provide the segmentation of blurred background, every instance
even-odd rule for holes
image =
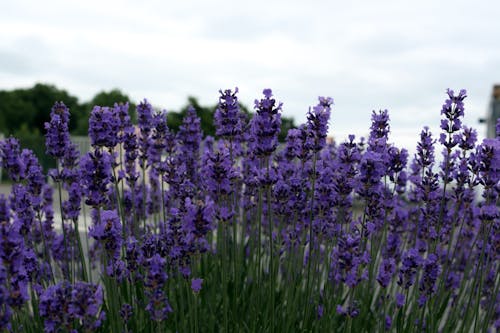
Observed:
[[[422,127],[428,125],[437,137],[439,130],[440,109],[446,97],[446,88],[467,90],[465,123],[478,129],[480,140],[487,135],[487,123],[493,124],[499,113],[500,89],[493,86],[500,82],[499,1],[380,1],[257,1],[239,3],[235,1],[87,1],[75,2],[51,0],[41,1],[0,1],[0,134],[19,136],[23,144],[35,150],[46,167],[50,163],[43,154],[43,124],[48,118],[52,104],[57,100],[65,102],[72,110],[71,132],[76,136],[85,135],[89,113],[93,105],[111,105],[114,101],[135,104],[146,98],[156,107],[170,112],[169,125],[175,126],[188,104],[195,104],[209,129],[211,115],[218,100],[218,90],[239,87],[239,99],[248,111],[252,111],[254,99],[261,97],[262,88],[272,88],[277,99],[283,102],[283,113],[289,127],[305,122],[308,107],[316,104],[318,96],[332,96],[335,102],[330,123],[330,136],[337,141],[343,141],[348,134],[367,135],[372,110],[388,109],[391,119],[391,139],[398,145],[413,151]]]

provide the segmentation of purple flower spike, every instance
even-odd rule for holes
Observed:
[[[81,183],[83,194],[87,197],[85,201],[86,204],[96,207],[106,203],[109,199],[107,195],[108,189],[108,185],[111,181],[111,168],[112,158],[110,154],[101,150],[95,150],[94,153],[90,152],[83,156],[80,162],[81,179]]]
[[[44,321],[44,332],[58,332],[63,328],[68,330],[76,327],[83,331],[93,331],[99,328],[102,324],[105,318],[105,313],[101,309],[103,302],[103,290],[101,286],[81,282],[77,282],[73,285],[66,281],[63,281],[58,284],[47,288],[41,295],[39,308],[40,314]]]
[[[69,109],[61,102],[56,102],[52,108],[50,115],[50,122],[45,123],[46,135],[45,134],[46,142],[46,150],[47,154],[56,158],[63,158],[67,145],[68,147],[70,142],[69,125]]]
[[[118,144],[119,138],[120,122],[119,120],[118,109],[106,107],[95,106],[91,113],[89,121],[89,137],[90,137],[92,146],[99,147],[114,148]]]
[[[441,120],[441,128],[443,132],[440,136],[440,143],[444,145],[448,149],[450,149],[457,145],[458,142],[456,137],[452,135],[454,133],[460,130],[462,126],[461,118],[464,116],[464,105],[463,100],[467,97],[466,92],[463,88],[458,95],[455,95],[453,90],[447,89],[448,98],[445,102],[440,113],[446,117]]]
[[[243,131],[243,127],[237,95],[238,91],[236,87],[233,93],[231,90],[220,91],[219,104],[214,116],[214,120],[216,129],[216,135],[230,140],[233,139],[239,139]]]
[[[419,305],[422,306],[429,297],[436,292],[436,282],[438,278],[441,271],[441,268],[438,262],[438,257],[434,254],[430,254],[423,264],[423,273],[422,278],[419,289],[422,294],[419,300]]]
[[[307,119],[307,130],[310,137],[313,143],[312,150],[316,152],[321,150],[325,146],[326,142],[326,138],[328,130],[328,122],[330,117],[331,107],[333,103],[333,99],[329,97],[319,97],[319,103],[315,106],[308,112]]]
[[[379,273],[377,277],[377,280],[383,288],[386,288],[389,284],[394,274],[396,269],[396,265],[395,260],[394,258],[387,258],[389,259],[384,259],[381,264],[379,269]]]
[[[168,314],[173,311],[164,293],[163,288],[167,280],[167,275],[165,271],[166,260],[156,253],[147,263],[148,267],[148,271],[146,276],[145,285],[147,289],[146,294],[149,299],[149,302],[145,309],[150,313],[152,320],[159,321],[166,319]]]
[[[269,88],[267,88],[263,90],[263,93],[266,98],[269,99],[273,96],[272,90]]]
[[[392,318],[388,315],[386,315],[385,320],[385,326],[386,330],[390,330],[390,329],[392,325]]]
[[[402,286],[403,288],[407,289],[415,283],[416,273],[417,275],[417,270],[420,266],[422,260],[417,250],[413,248],[407,251],[403,257],[402,266],[400,269],[399,276],[398,285]]]
[[[272,97],[272,93],[270,89],[265,89],[264,92],[265,99],[257,100],[255,102],[256,115],[252,118],[251,125],[251,129],[250,146],[251,150],[255,156],[269,156],[276,148],[278,144],[278,135],[280,131],[281,123],[281,113],[282,103],[277,104],[275,99],[270,97]]]
[[[153,108],[151,104],[145,99],[137,106],[138,126],[140,131],[140,135],[138,140],[139,156],[141,160],[141,166],[144,167],[146,162],[148,151],[151,144],[151,140],[150,136],[153,125]]]
[[[198,179],[199,155],[202,136],[201,127],[201,121],[196,112],[195,107],[190,106],[185,117],[184,117],[177,136],[180,145],[181,159],[186,165],[188,179],[194,183],[196,183]]]
[[[202,288],[203,279],[199,278],[193,278],[191,282],[191,289],[192,289],[194,293],[199,293]]]
[[[102,242],[105,249],[113,260],[119,258],[121,245],[123,241],[121,235],[122,228],[118,214],[115,210],[103,210],[99,212],[95,211],[93,215],[94,223],[89,229],[89,235],[98,241]]]
[[[20,156],[21,154],[21,150],[19,142],[17,139],[11,137],[4,140],[0,142],[0,159],[2,168],[6,170],[8,174],[10,179],[17,182],[25,177],[25,166]]]
[[[317,318],[320,319],[323,317],[324,313],[324,306],[320,304],[319,306],[318,304],[317,311]]]
[[[404,306],[405,302],[405,295],[403,294],[397,293],[396,296],[396,303],[397,307],[399,307],[400,308]]]
[[[131,305],[126,303],[124,304],[123,304],[120,311],[120,315],[124,321],[125,322],[127,323],[132,316],[133,314],[133,309]]]

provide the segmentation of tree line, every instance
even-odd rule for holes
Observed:
[[[5,137],[13,136],[19,139],[22,146],[33,150],[38,157],[44,169],[54,166],[54,161],[45,154],[44,136],[45,132],[44,124],[49,121],[51,108],[56,101],[63,101],[70,109],[71,116],[70,127],[71,135],[82,136],[87,136],[89,115],[94,105],[105,106],[112,106],[116,103],[129,103],[131,114],[135,115],[135,109],[136,103],[125,93],[119,89],[98,92],[91,100],[81,102],[78,98],[67,91],[50,84],[37,83],[33,87],[9,90],[0,90],[0,131]],[[184,107],[177,111],[167,111],[167,124],[172,131],[177,131],[189,106],[193,106],[201,120],[201,126],[205,135],[215,136],[215,128],[213,122],[213,118],[217,105],[201,105],[195,97],[189,96]],[[283,141],[289,129],[295,127],[294,118],[282,117],[282,129],[279,140]],[[252,114],[247,106],[240,104],[241,109],[251,117]]]

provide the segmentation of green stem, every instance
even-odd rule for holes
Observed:
[[[313,219],[314,215],[313,213],[314,209],[315,189],[316,173],[317,153],[314,153],[313,158],[312,165],[311,188],[311,199],[309,219],[309,251],[306,283],[307,289],[306,293],[307,297],[306,313],[305,320],[309,319],[311,308],[311,304],[309,304],[311,297],[312,290],[311,281],[312,260],[314,259],[314,248],[313,231]]]
[[[267,185],[267,212],[268,218],[269,240],[270,251],[269,270],[271,278],[271,316],[271,332],[274,332],[275,326],[275,282],[274,259],[273,231],[272,217],[271,198],[271,185]],[[267,177],[269,177],[270,171],[270,161],[268,156],[267,161]]]
[[[78,218],[77,218],[73,220],[76,236],[79,253],[81,267],[84,281],[88,281],[88,276],[85,261],[85,257],[82,245],[80,234],[78,227],[78,221],[77,223]]]
[[[68,248],[68,239],[65,228],[63,209],[62,202],[62,186],[60,178],[59,180],[58,178],[57,182],[59,205],[60,212],[61,216],[61,224],[63,235],[64,249],[65,257],[69,253]],[[73,281],[71,277],[72,277],[71,268],[70,270],[71,265],[68,261],[62,264],[67,264],[68,268],[68,275],[66,278],[71,281]],[[60,162],[58,158],[56,160],[56,166],[58,174],[59,176],[60,174]]]
[[[142,197],[143,203],[142,201],[143,209],[143,215],[144,213],[143,221],[143,225],[144,231],[142,232],[147,232],[147,227],[146,229],[147,223],[147,213],[146,194],[146,178],[145,161],[143,160],[141,165],[142,171]]]

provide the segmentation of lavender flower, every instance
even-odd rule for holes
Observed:
[[[437,256],[434,254],[430,254],[427,259],[423,262],[423,273],[421,282],[419,288],[421,295],[419,299],[419,305],[421,306],[425,303],[429,296],[435,293],[437,287],[436,282],[439,276],[440,272],[440,267]]]
[[[6,286],[7,281],[8,283],[7,271],[4,266],[2,261],[0,261],[0,304],[3,304],[0,307],[0,329],[5,331],[10,330],[11,327],[10,322],[12,314],[12,309],[8,305],[9,295],[9,291]]]
[[[320,151],[324,147],[326,143],[326,138],[328,130],[328,123],[330,116],[331,106],[333,103],[333,99],[329,97],[319,97],[319,103],[310,110],[309,111],[307,117],[307,129],[313,143],[312,150],[316,152]]]
[[[199,155],[202,136],[201,127],[201,120],[197,115],[194,107],[190,106],[185,117],[184,116],[182,124],[176,137],[179,141],[179,146],[180,158],[186,165],[187,179],[194,183],[198,182]]]
[[[133,309],[131,305],[127,303],[126,303],[124,304],[123,304],[120,310],[120,316],[126,324],[129,321],[133,314]]]
[[[202,287],[203,279],[199,278],[193,278],[191,282],[191,289],[192,289],[194,293],[199,293],[201,291]]]
[[[395,299],[396,299],[396,303],[397,307],[401,308],[402,307],[404,306],[405,302],[405,296],[403,294],[399,293],[397,293]]]
[[[464,116],[464,107],[463,100],[467,97],[466,90],[462,89],[457,96],[455,95],[453,90],[448,89],[447,93],[449,97],[445,102],[442,108],[441,113],[446,118],[441,120],[441,129],[445,132],[440,135],[440,143],[444,145],[448,150],[452,148],[458,144],[456,137],[452,135],[454,133],[460,130],[461,126],[461,122],[460,118]]]
[[[17,230],[21,235],[26,236],[30,231],[34,220],[35,214],[31,202],[31,197],[25,186],[17,184],[13,186],[11,194],[11,207],[15,213],[14,225]]]
[[[188,246],[190,252],[197,253],[202,253],[209,250],[210,246],[206,238],[207,234],[214,229],[214,217],[215,213],[214,208],[214,202],[208,198],[203,202],[197,202],[195,205],[190,199],[186,199],[184,207],[186,211],[183,217],[183,221],[181,229],[185,236],[184,240]]]
[[[243,131],[243,127],[238,101],[236,94],[238,93],[238,88],[235,88],[233,93],[230,89],[224,91],[220,90],[219,103],[214,115],[214,121],[216,129],[216,135],[229,140],[239,139]]]
[[[68,191],[68,200],[64,201],[62,209],[63,213],[64,219],[73,220],[77,220],[80,214],[81,205],[82,191],[79,183],[75,182],[69,186]]]
[[[166,112],[164,111],[162,112],[158,112],[153,115],[152,122],[153,127],[151,136],[151,140],[149,148],[148,157],[149,164],[158,170],[160,166],[161,158],[168,143],[168,137],[171,135],[167,126],[166,119]]]
[[[432,139],[432,135],[428,127],[424,127],[420,135],[420,140],[417,146],[417,153],[416,162],[420,168],[425,168],[431,166],[434,162],[434,146],[435,140]]]
[[[461,135],[460,135],[455,139],[458,143],[459,148],[460,148],[465,151],[466,150],[470,150],[474,148],[477,140],[477,131],[474,129],[463,125],[463,129]]]
[[[119,138],[119,126],[118,115],[115,108],[95,106],[91,112],[89,122],[89,137],[90,137],[92,146],[99,147],[114,148],[118,144]]]
[[[119,259],[122,240],[121,235],[122,229],[118,213],[114,210],[103,210],[101,211],[93,211],[93,217],[94,223],[89,229],[89,235],[100,242],[112,261]],[[110,266],[113,262],[109,262]]]
[[[281,113],[282,103],[277,104],[273,96],[271,89],[263,89],[264,98],[259,101],[257,99],[255,102],[256,115],[252,118],[251,125],[251,131],[250,146],[251,150],[255,156],[269,156],[276,148],[278,144],[278,135],[280,131],[281,121]]]
[[[60,328],[69,329],[71,328],[71,319],[68,311],[69,303],[71,300],[71,288],[69,282],[65,281],[58,284],[47,288],[40,297],[39,309],[40,315],[44,320],[44,331],[48,333],[57,332]]]
[[[30,195],[31,204],[34,210],[39,210],[41,202],[41,195],[42,189],[45,183],[45,176],[41,167],[33,151],[24,148],[21,154],[21,159],[25,166],[27,182],[27,190]]]
[[[103,291],[102,286],[99,286],[82,282],[77,282],[72,286],[71,295],[71,299],[67,309],[69,317],[77,320],[81,323],[83,330],[94,330],[100,327],[105,317],[105,312],[100,310],[103,304]]]
[[[407,289],[415,283],[416,273],[417,275],[417,270],[420,266],[422,260],[417,250],[412,248],[407,251],[403,256],[402,265],[399,271],[399,277],[398,284],[405,289]]]
[[[16,182],[19,181],[25,177],[25,165],[20,157],[21,153],[20,145],[18,140],[14,138],[8,138],[1,141],[0,144],[0,160],[3,168],[8,172],[9,178]]]
[[[150,141],[150,135],[152,127],[153,107],[146,99],[137,106],[138,124],[140,132],[139,140],[138,140],[141,164],[144,166],[147,156],[151,142]]]
[[[290,161],[291,161],[295,158],[297,158],[302,155],[301,152],[303,148],[301,137],[301,130],[297,129],[290,129],[287,133],[285,150],[284,148],[283,152],[285,157]]]
[[[104,151],[98,149],[93,152],[90,152],[83,156],[80,162],[81,180],[82,191],[87,198],[85,201],[86,204],[95,207],[107,204],[109,200],[107,195],[108,191],[108,185],[111,181],[111,155]]]
[[[383,260],[379,268],[379,273],[377,277],[377,280],[383,288],[386,288],[389,284],[394,274],[396,269],[396,265],[395,260],[394,258],[389,258]]]
[[[479,153],[478,151],[477,157],[479,164],[480,179],[479,180],[481,184],[488,188],[492,188],[499,185],[500,177],[500,140],[496,139],[484,139],[482,143],[479,148]]]
[[[74,328],[80,328],[85,331],[93,331],[100,327],[105,317],[105,313],[101,309],[103,301],[103,292],[102,287],[82,282],[78,282],[73,285],[66,281],[62,281],[61,283],[47,288],[40,297],[40,303],[39,307],[40,315],[44,320],[44,332],[58,332],[62,329],[71,330]]]
[[[338,282],[343,282],[348,286],[352,288],[359,284],[363,280],[367,278],[367,271],[364,266],[369,263],[370,258],[368,252],[361,252],[360,247],[360,237],[356,235],[347,235],[339,238],[338,245],[333,250],[331,256],[331,261],[332,265],[330,275],[330,279],[333,279]]]
[[[114,106],[116,119],[118,123],[119,132],[119,136],[118,139],[120,143],[124,143],[124,137],[125,131],[129,128],[133,128],[132,122],[131,119],[129,112],[129,103],[115,103]]]
[[[380,110],[377,114],[374,110],[372,113],[372,123],[370,129],[370,134],[368,140],[369,150],[382,154],[386,153],[388,137],[390,131],[388,110]]]
[[[392,325],[392,318],[388,315],[386,315],[385,320],[385,328],[386,330],[390,330],[390,329]]]
[[[233,190],[232,185],[232,180],[236,177],[236,173],[232,167],[230,157],[227,148],[224,148],[216,152],[208,152],[205,156],[206,161],[203,166],[204,182],[203,182],[207,191],[215,198],[222,196],[226,196],[231,194]]]
[[[62,158],[70,141],[69,128],[69,109],[61,102],[56,102],[52,108],[50,115],[50,122],[45,123],[46,135],[45,134],[46,142],[46,150],[47,154],[56,158]]]
[[[147,296],[149,300],[146,309],[150,314],[153,321],[161,321],[166,319],[168,314],[173,311],[164,293],[163,288],[167,279],[167,275],[165,272],[165,268],[166,260],[159,255],[156,254],[148,260],[147,267],[148,268],[145,283],[147,290]]]

